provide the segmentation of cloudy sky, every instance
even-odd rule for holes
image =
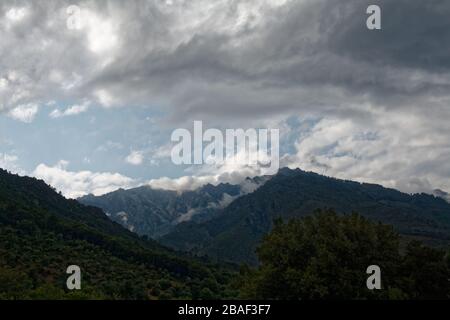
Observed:
[[[175,166],[170,159],[170,133],[177,128],[192,128],[194,120],[202,120],[206,128],[280,128],[282,166],[297,167],[336,177],[378,183],[407,192],[429,192],[435,189],[450,190],[450,2],[445,0],[167,0],[129,1],[4,1],[0,2],[0,166],[17,173],[42,178],[69,197],[77,197],[87,193],[97,194],[147,183],[157,187],[176,189],[193,188],[207,182],[229,181],[236,182],[247,175],[257,174],[259,170],[235,166],[212,167],[198,166]],[[366,9],[372,3],[382,8],[382,30],[368,30]]]

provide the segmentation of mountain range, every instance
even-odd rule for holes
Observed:
[[[270,232],[276,220],[286,220],[308,216],[318,209],[330,208],[341,214],[356,212],[371,220],[391,225],[407,240],[418,239],[433,246],[448,246],[450,242],[450,204],[440,197],[426,194],[407,194],[377,185],[336,179],[310,172],[283,168],[275,176],[250,178],[238,185],[225,184],[207,185],[193,191],[177,192],[144,187],[128,190],[119,190],[100,197],[88,196],[77,201],[67,199],[39,179],[17,176],[0,169],[0,299],[188,299],[234,298],[239,295],[232,283],[236,277],[235,264],[259,264],[255,252],[264,236]],[[82,271],[83,290],[79,292],[68,291],[65,284],[67,278],[66,269],[70,265],[79,265]],[[91,206],[79,202],[98,205]]]
[[[122,189],[100,196],[89,195],[78,199],[83,204],[102,208],[109,217],[131,231],[154,238],[158,238],[172,231],[177,224],[190,221],[200,223],[214,218],[216,214],[236,199],[254,191],[266,181],[267,177],[257,177],[252,179],[248,178],[240,184],[234,185],[223,183],[217,185],[207,184],[196,190],[180,192],[167,190],[153,189],[149,185],[127,190]]]
[[[160,239],[161,243],[180,250],[191,251],[219,259],[242,263],[257,264],[255,250],[261,240],[271,229],[275,219],[287,220],[312,214],[317,209],[330,208],[341,214],[356,212],[374,221],[391,225],[404,237],[415,238],[436,246],[446,245],[450,243],[450,204],[441,198],[426,194],[411,195],[377,185],[336,179],[297,169],[293,170],[285,168],[254,192],[235,200],[210,221],[198,224],[191,222],[179,224],[173,231]]]
[[[240,185],[221,184],[217,186],[207,185],[195,191],[179,192],[156,190],[146,187],[128,190],[120,190],[101,197],[88,196],[79,200],[83,203],[100,207],[106,211],[112,219],[141,234],[145,234],[155,238],[164,245],[182,251],[188,251],[198,255],[206,255],[214,259],[240,263],[258,264],[255,251],[262,238],[271,230],[274,220],[279,219],[287,220],[312,214],[315,210],[329,208],[341,214],[356,212],[374,221],[392,225],[406,239],[415,238],[434,246],[442,246],[450,243],[450,204],[441,197],[425,194],[416,194],[412,195],[378,185],[337,179],[298,169],[283,168],[274,176],[245,180],[256,187],[243,193]]]

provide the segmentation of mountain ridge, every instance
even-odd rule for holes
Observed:
[[[428,239],[430,243],[450,243],[450,204],[441,198],[426,194],[411,195],[375,184],[362,183],[322,176],[316,173],[293,169],[284,168],[254,192],[241,197],[233,202],[213,219],[200,224],[190,223],[179,224],[173,231],[160,239],[161,243],[176,249],[236,262],[256,263],[255,248],[264,235],[270,231],[274,220],[278,218],[286,220],[311,214],[318,209],[331,208],[342,214],[346,213],[357,212],[372,220],[392,225],[403,235]]]
[[[203,222],[213,218],[216,213],[241,196],[253,191],[265,182],[265,178],[258,177],[253,179],[249,178],[240,184],[221,183],[217,185],[207,184],[195,190],[189,191],[179,191],[155,189],[150,186],[143,186],[126,190],[119,190],[100,196],[88,195],[77,200],[84,204],[99,207],[105,211],[112,220],[118,222],[128,229],[141,235],[146,235],[152,238],[158,238],[170,232],[177,224],[188,221]]]

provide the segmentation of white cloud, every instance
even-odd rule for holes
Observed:
[[[192,175],[171,179],[173,178],[163,177],[151,180],[148,184],[154,188],[180,191],[187,190],[194,190],[208,183],[215,185],[222,183],[241,184],[248,177],[252,177],[276,174],[278,170],[278,165],[279,155],[274,154],[273,158],[265,151],[260,150],[260,145],[256,142],[255,148],[250,150],[243,145],[239,150],[235,150],[229,154],[225,152],[223,159],[214,158],[214,156],[210,159],[212,164],[194,165],[184,170]],[[164,158],[170,156],[170,146],[166,145],[159,148],[154,156]],[[258,159],[258,163],[249,164],[249,159]],[[261,162],[268,164],[272,164],[269,171],[269,166],[262,165]],[[253,188],[250,186],[245,186],[245,190]]]
[[[111,54],[112,50],[117,47],[119,43],[119,39],[117,31],[117,23],[111,18],[106,18],[99,15],[91,11],[85,10],[82,13],[81,19],[84,24],[82,27],[86,29],[88,41],[88,46],[91,51],[97,54]]]
[[[38,105],[34,104],[27,104],[23,105],[20,105],[9,111],[8,115],[12,118],[19,121],[26,123],[31,123],[34,119],[39,109]]]
[[[162,177],[157,179],[153,179],[148,182],[148,185],[155,189],[160,189],[178,191],[194,190],[200,187],[209,183],[214,184],[218,184],[220,183],[217,176],[185,176],[173,179],[166,177]]]
[[[116,102],[116,101],[110,92],[104,89],[100,89],[96,91],[95,90],[94,95],[98,101],[101,105],[108,108],[109,107],[113,106]]]
[[[54,119],[64,117],[77,115],[83,113],[87,111],[89,107],[89,106],[88,102],[84,104],[80,105],[75,105],[68,108],[63,111],[62,111],[58,109],[54,109],[49,115],[50,117]]]
[[[21,7],[19,8],[12,8],[7,11],[5,17],[6,15],[6,18],[13,22],[17,22],[21,20],[26,16],[27,12],[27,8]]]
[[[53,167],[41,164],[36,167],[32,175],[37,178],[42,179],[47,183],[63,193],[67,198],[77,198],[85,195],[91,193],[95,195],[101,195],[118,189],[119,188],[130,188],[136,186],[137,182],[131,178],[122,175],[117,173],[108,173],[110,172],[99,173],[88,171],[83,171],[75,172],[67,170],[68,162],[63,160]]]
[[[389,111],[389,115],[376,112],[378,116],[371,121],[359,122],[348,119],[326,118],[320,121],[296,143],[297,155],[285,157],[283,164],[293,168],[297,167],[340,178],[366,182],[376,183],[410,193],[425,192],[432,193],[434,189],[450,190],[450,147],[447,141],[449,130],[446,126],[445,121],[431,124],[418,115]],[[435,127],[436,131],[430,133],[429,126]]]
[[[8,85],[8,80],[4,78],[0,78],[0,90],[5,89]]]
[[[194,190],[207,184],[217,185],[221,183],[241,184],[248,177],[252,178],[261,174],[261,171],[255,168],[246,168],[242,167],[240,170],[218,173],[220,174],[215,174],[213,169],[211,166],[207,171],[205,166],[201,171],[201,172],[190,175],[177,178],[162,177],[157,179],[150,180],[147,184],[156,189],[161,189],[179,191]],[[248,186],[244,187],[247,191]]]
[[[144,155],[142,151],[133,151],[126,157],[125,161],[130,164],[135,166],[140,165],[143,163],[144,159]]]
[[[18,156],[10,154],[0,153],[0,168],[18,174],[24,174],[24,171],[19,167],[18,162],[19,159]]]

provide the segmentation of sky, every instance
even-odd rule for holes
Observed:
[[[260,174],[260,169],[237,165],[209,166],[177,166],[171,162],[171,133],[178,128],[192,129],[194,121],[202,121],[207,128],[276,128],[280,130],[280,165],[312,171],[334,177],[380,184],[410,193],[431,192],[435,189],[450,191],[450,2],[443,0],[251,0],[55,1],[5,1],[0,2],[0,167],[16,173],[43,179],[68,197],[74,198],[90,193],[98,195],[118,189],[148,184],[154,187],[179,190],[194,189],[206,183],[232,182],[237,183],[246,177]],[[382,30],[368,30],[366,9],[373,3],[382,9]]]

